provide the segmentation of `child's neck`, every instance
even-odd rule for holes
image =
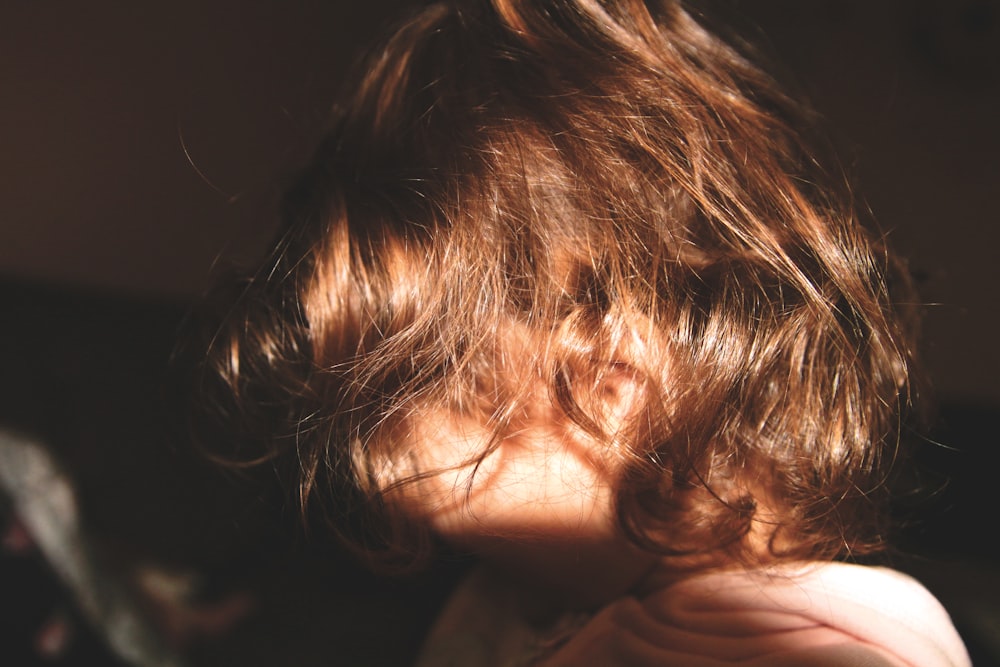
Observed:
[[[537,628],[546,628],[565,612],[591,612],[627,595],[642,598],[697,573],[738,566],[718,553],[686,557],[665,557],[640,550],[624,540],[586,540],[581,538],[552,535],[548,539],[516,540],[478,536],[464,547],[473,549],[518,602],[518,613],[523,620]]]
[[[544,624],[554,616],[569,610],[586,611],[597,609],[613,600],[635,592],[661,567],[661,558],[641,551],[621,540],[600,540],[561,535],[552,535],[528,540],[513,540],[506,538],[477,537],[474,544],[464,545],[474,549],[497,574],[521,590],[525,604],[524,615],[527,620]]]

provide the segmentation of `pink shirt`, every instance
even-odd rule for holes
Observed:
[[[935,598],[914,579],[892,570],[837,563],[814,563],[758,571],[731,571],[697,575],[640,598],[628,596],[614,601],[591,616],[565,617],[555,626],[539,632],[517,616],[514,595],[481,571],[475,573],[459,587],[435,625],[418,662],[418,667],[502,667],[582,665],[656,667],[970,667],[969,657],[945,610]]]

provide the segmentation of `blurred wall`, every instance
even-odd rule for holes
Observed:
[[[745,0],[737,4],[763,30],[780,60],[790,68],[845,147],[842,157],[857,177],[859,199],[870,208],[896,248],[908,257],[925,304],[924,352],[939,396],[945,400],[1000,405],[1000,352],[996,340],[1000,324],[1000,260],[1000,216],[995,201],[1000,188],[1000,8],[999,0],[766,0]]]
[[[272,228],[274,202],[288,176],[309,154],[346,66],[402,0],[376,2],[188,0],[158,3],[17,0],[0,7],[0,274],[25,279],[186,298],[203,289],[217,256],[248,260],[260,252]],[[1000,183],[1000,38],[997,0],[730,0],[730,4],[766,36],[764,48],[784,64],[830,122],[858,178],[859,192],[917,272],[928,308],[925,352],[942,397],[1000,405],[1000,354],[996,351],[999,223],[993,199]]]
[[[288,175],[309,155],[345,69],[390,11],[392,2],[186,0],[151,2],[58,0],[38,2],[16,0],[0,6],[0,273],[146,293],[188,295],[202,288],[213,260],[221,252],[244,258],[255,256],[270,234],[274,202]]]

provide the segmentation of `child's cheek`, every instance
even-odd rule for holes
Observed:
[[[434,437],[423,441],[423,464],[450,468],[416,484],[406,493],[409,510],[416,519],[424,518],[439,535],[460,549],[471,551],[504,571],[510,572],[535,595],[551,596],[563,606],[591,608],[630,591],[655,564],[655,556],[637,550],[619,536],[612,508],[612,486],[607,466],[602,466],[585,439],[553,434],[550,429],[528,428],[507,439],[478,466],[464,464],[487,442],[489,435],[477,429],[435,428]]]
[[[427,517],[433,528],[443,536],[467,543],[476,536],[528,538],[555,534],[593,537],[609,535],[613,531],[611,490],[607,472],[595,460],[585,441],[539,428],[529,428],[516,435],[505,438],[496,449],[478,464],[470,463],[484,447],[490,435],[480,428],[450,424],[424,430],[419,464],[422,469],[440,471],[417,485],[407,499],[415,514]]]

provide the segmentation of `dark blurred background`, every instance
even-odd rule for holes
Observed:
[[[79,482],[85,513],[96,534],[144,553],[198,563],[208,569],[253,572],[274,563],[253,545],[295,542],[282,526],[290,510],[271,507],[264,492],[245,494],[238,480],[212,472],[185,453],[178,430],[160,405],[169,387],[167,364],[184,314],[210,282],[215,265],[254,261],[269,239],[281,190],[316,142],[346,69],[405,1],[176,0],[170,3],[13,1],[0,6],[0,424],[42,435]],[[998,550],[992,537],[1000,502],[995,498],[1000,361],[997,343],[1000,227],[995,200],[1000,178],[1000,0],[720,0],[714,4],[732,15],[823,115],[856,182],[859,198],[908,258],[926,304],[924,351],[940,412],[932,436],[918,451],[927,488],[939,489],[913,506],[922,519],[903,540],[919,557],[907,562],[948,604],[966,632],[1000,638]]]
[[[168,3],[5,2],[0,11],[0,272],[7,277],[131,294],[189,298],[204,287],[218,254],[252,259],[270,233],[274,195],[311,150],[346,67],[402,0],[374,0],[370,2],[183,0]],[[928,307],[926,354],[941,396],[988,403],[1000,402],[997,294],[1000,267],[994,253],[1000,234],[994,198],[1000,170],[1000,33],[997,0],[766,0],[729,0],[748,26],[759,28],[763,50],[783,65],[824,115],[844,148],[843,159],[856,173],[860,193],[920,276]]]

